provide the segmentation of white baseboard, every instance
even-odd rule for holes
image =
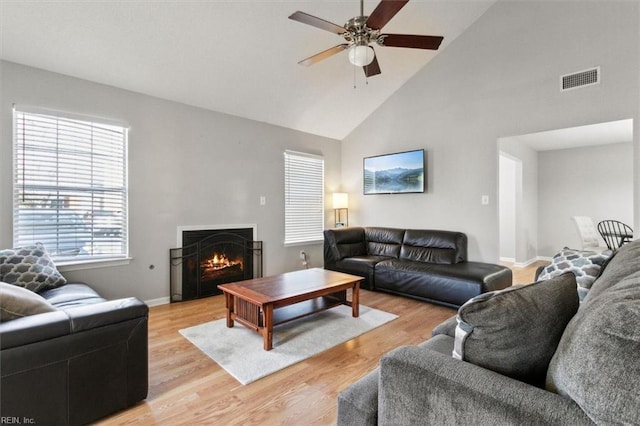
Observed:
[[[514,262],[513,266],[515,267],[522,268],[529,266],[534,263],[540,261],[550,262],[552,261],[552,257],[542,256],[535,256],[537,257],[528,260],[524,262]]]
[[[515,258],[505,257],[500,257],[499,260],[500,262],[511,263],[515,263]]]
[[[170,303],[170,299],[167,295],[167,297],[163,297],[149,300],[144,301],[149,307],[162,305]]]
[[[537,258],[532,258],[534,259],[530,259],[523,262],[515,262],[513,266],[516,267],[523,268],[528,266],[536,262],[537,260]]]

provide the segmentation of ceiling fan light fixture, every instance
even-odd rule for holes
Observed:
[[[373,48],[367,45],[354,45],[348,52],[349,61],[354,65],[362,67],[368,65],[373,61],[375,54]]]
[[[344,38],[345,42],[316,54],[299,62],[300,65],[308,66],[346,50],[350,61],[353,65],[361,67],[367,78],[381,74],[381,70],[373,48],[369,44],[384,47],[395,47],[419,49],[437,50],[443,40],[443,36],[438,36],[403,34],[390,34],[382,33],[383,27],[411,0],[381,0],[370,15],[364,15],[364,0],[360,0],[360,15],[351,18],[342,26],[333,23],[306,13],[298,11],[289,16],[290,19],[333,33]]]

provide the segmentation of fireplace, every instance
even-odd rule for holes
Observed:
[[[178,231],[178,243],[181,247],[170,250],[171,272],[170,281],[172,302],[196,299],[213,295],[221,294],[218,285],[262,276],[262,241],[255,241],[255,226],[250,224],[245,226],[201,227],[196,228],[188,227],[180,227]]]

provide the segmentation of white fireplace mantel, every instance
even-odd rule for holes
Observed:
[[[185,225],[177,227],[177,246],[178,248],[182,247],[183,237],[183,231],[212,230],[250,228],[253,230],[253,240],[257,240],[257,224],[231,224],[227,225]]]

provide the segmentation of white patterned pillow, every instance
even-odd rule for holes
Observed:
[[[51,259],[42,243],[36,243],[32,245],[10,249],[0,250],[0,281],[26,288],[37,293],[49,289],[55,288],[64,285],[67,281],[56,268],[54,263]]]
[[[586,251],[571,249],[566,247],[553,256],[552,263],[545,268],[539,276],[537,280],[546,280],[570,271],[575,275],[578,286],[584,288],[589,289],[600,274],[604,265],[612,255],[612,250],[596,251]]]

